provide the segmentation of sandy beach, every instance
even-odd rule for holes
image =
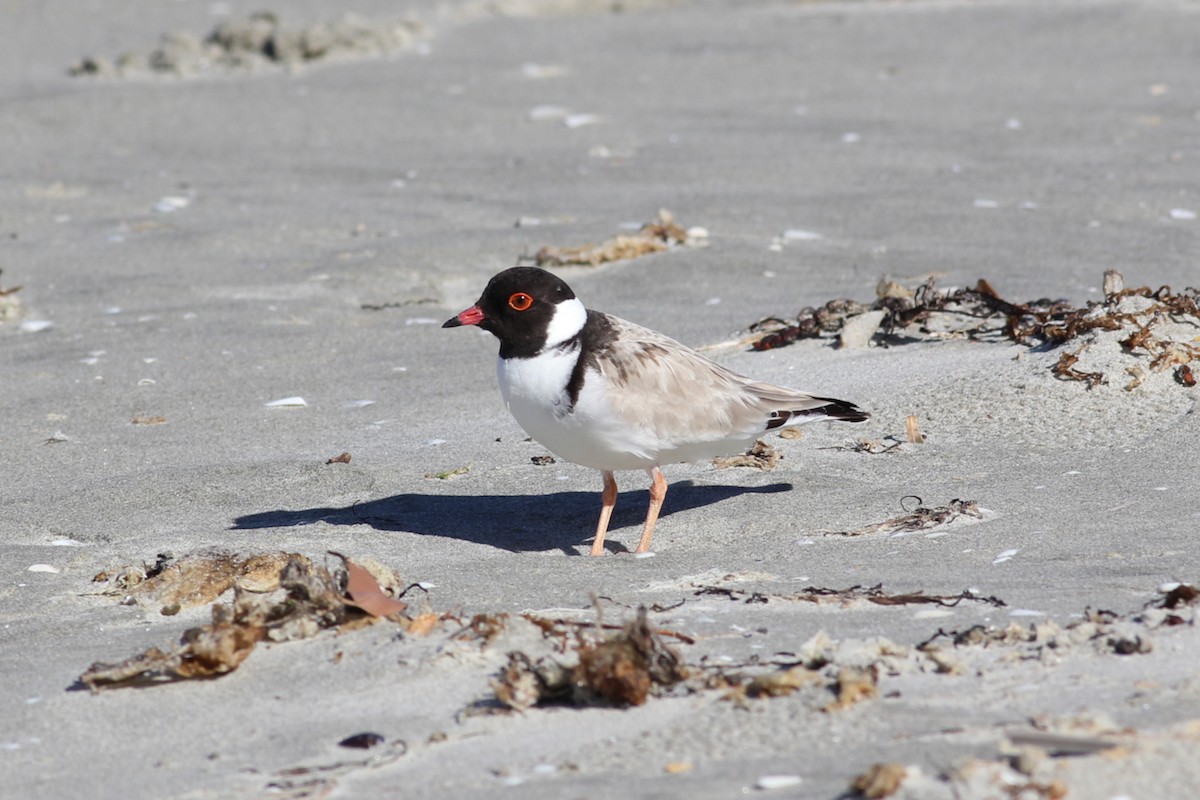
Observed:
[[[1193,585],[1200,579],[1200,427],[1190,369],[1200,370],[1200,209],[1200,5],[1195,2],[804,2],[517,0],[398,3],[10,0],[0,13],[0,679],[0,797],[23,798],[448,797],[469,798],[1135,798],[1189,797],[1200,785],[1200,638]],[[635,236],[665,208],[685,234],[637,257],[553,266],[586,304],[664,332],[746,376],[858,403],[870,422],[805,426],[801,438],[763,437],[780,458],[769,468],[676,464],[650,558],[633,555],[648,498],[646,475],[625,472],[604,557],[587,557],[601,499],[599,473],[553,458],[512,421],[497,390],[494,337],[474,329],[441,329],[502,268]],[[851,298],[861,338],[842,340],[841,328],[756,351],[754,323],[776,317],[775,333],[836,298]],[[407,610],[379,620],[343,602],[344,560],[368,566]],[[206,677],[194,675],[200,639],[237,631],[244,646]],[[308,581],[335,580],[322,612],[279,583],[289,553]],[[114,685],[85,679],[94,664],[121,664],[154,648],[157,667]],[[617,671],[616,646],[646,694],[605,693]]]

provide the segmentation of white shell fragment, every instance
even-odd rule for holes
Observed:
[[[272,408],[295,407],[305,407],[308,405],[304,398],[299,396],[293,396],[279,399],[265,403],[263,407]]]
[[[153,206],[154,210],[161,213],[170,213],[187,207],[191,202],[190,198],[183,196],[165,196],[158,201]]]
[[[812,241],[819,240],[823,238],[821,234],[811,231],[800,229],[788,229],[783,233],[782,238],[786,241]]]
[[[27,571],[34,572],[57,574],[62,570],[52,565],[40,563],[31,565],[27,569]]]
[[[563,118],[563,125],[572,129],[588,125],[596,124],[602,122],[602,117],[596,114],[590,113],[577,113],[575,114],[570,114]]]
[[[45,320],[27,320],[20,323],[19,328],[20,331],[33,333],[45,331],[51,329],[54,325],[53,321]]]
[[[545,79],[561,77],[566,75],[570,72],[566,66],[551,64],[524,63],[521,68],[521,72],[524,77],[531,79]]]
[[[797,775],[763,775],[755,782],[755,788],[761,790],[775,790],[794,787],[802,784],[802,778]]]
[[[527,115],[529,120],[536,122],[559,120],[566,118],[571,113],[569,109],[563,106],[549,105],[538,105],[531,109]]]
[[[1170,218],[1177,220],[1186,221],[1195,220],[1197,217],[1197,212],[1189,209],[1179,208],[1175,208],[1170,210]]]
[[[996,559],[991,563],[996,564],[1003,563],[1009,560],[1019,552],[1019,548],[1005,550],[997,554]]]

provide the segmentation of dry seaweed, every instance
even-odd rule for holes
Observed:
[[[616,633],[605,636],[598,635],[606,628],[598,620],[595,625],[575,628],[573,652],[578,658],[572,667],[548,657],[535,660],[522,652],[510,652],[506,665],[491,683],[496,699],[506,707],[517,710],[555,703],[578,705],[606,705],[625,707],[644,704],[652,693],[671,688],[686,679],[688,673],[679,654],[665,643],[660,632],[649,625],[647,609],[641,607],[633,619],[623,625]],[[557,623],[539,626],[547,636],[557,628]],[[529,618],[537,624],[538,618]]]
[[[723,698],[740,706],[745,705],[748,699],[767,699],[787,696],[809,685],[821,683],[823,679],[820,672],[803,664],[795,664],[757,675],[747,680],[742,676],[732,672],[726,667],[719,668],[713,676],[708,677],[707,684],[714,688],[720,688],[724,690]]]
[[[897,594],[886,593],[880,583],[870,587],[856,585],[843,589],[809,586],[797,593],[781,594],[768,594],[718,586],[700,586],[695,591],[695,596],[724,596],[731,600],[748,604],[765,604],[771,602],[807,602],[817,604],[833,601],[845,605],[859,600],[885,606],[923,604],[954,607],[965,601],[980,602],[996,607],[1006,607],[1006,602],[994,596],[982,596],[970,591],[964,591],[956,595],[929,595],[920,591]]]
[[[307,562],[302,555],[282,552],[241,556],[225,551],[208,551],[178,557],[170,553],[159,554],[154,562],[120,567],[104,571],[93,578],[93,582],[110,584],[100,593],[122,597],[123,602],[173,607],[177,610],[210,603],[235,585],[249,592],[269,592],[278,588],[281,571],[291,558]]]
[[[884,521],[848,531],[821,531],[824,535],[845,536],[849,537],[880,533],[889,535],[929,530],[938,526],[951,523],[963,517],[982,519],[983,515],[976,501],[957,499],[953,499],[947,505],[930,508],[924,506],[920,497],[910,496],[903,500],[913,499],[917,500],[917,507],[912,511]]]
[[[836,696],[835,700],[821,709],[825,711],[833,711],[845,709],[865,699],[872,699],[878,696],[878,672],[874,666],[868,667],[843,666],[839,669],[836,677],[834,689]]]
[[[1063,300],[1039,299],[1017,304],[1004,300],[988,281],[980,279],[973,288],[939,289],[932,278],[912,291],[884,279],[877,288],[875,301],[869,305],[846,299],[835,299],[818,308],[806,307],[792,321],[770,316],[751,325],[752,349],[762,351],[785,346],[801,339],[836,336],[846,329],[848,321],[870,312],[883,313],[873,339],[880,344],[925,340],[950,336],[985,341],[1006,340],[1029,346],[1040,345],[1057,347],[1077,340],[1081,346],[1062,355],[1051,371],[1059,379],[1085,382],[1090,389],[1107,381],[1103,372],[1076,369],[1080,357],[1095,340],[1084,336],[1094,331],[1129,331],[1119,342],[1128,356],[1149,359],[1150,371],[1158,372],[1174,366],[1179,384],[1194,386],[1191,364],[1200,360],[1200,347],[1194,337],[1174,335],[1164,329],[1166,321],[1200,331],[1200,289],[1189,287],[1178,293],[1166,285],[1156,289],[1142,287],[1125,289],[1121,274],[1110,269],[1104,276],[1104,299],[1077,306]]]
[[[69,69],[70,76],[127,77],[144,73],[188,77],[213,72],[245,71],[271,65],[290,67],[322,61],[378,56],[410,47],[424,32],[417,22],[373,23],[351,14],[343,15],[340,19],[294,28],[285,27],[273,12],[257,12],[246,18],[221,22],[202,39],[190,33],[180,32],[162,35],[160,45],[145,54],[130,52],[113,59],[102,57],[85,57]]]
[[[733,467],[750,467],[765,471],[773,470],[784,457],[783,452],[767,444],[763,440],[757,439],[752,447],[744,453],[738,455],[717,457],[712,459],[713,466],[719,469]]]
[[[667,209],[661,209],[655,221],[642,226],[636,233],[616,236],[600,244],[591,244],[575,247],[542,247],[534,257],[535,264],[540,267],[574,265],[596,266],[602,263],[636,258],[645,255],[664,251],[680,245],[697,245],[700,237],[690,236],[689,232],[676,223],[672,214]]]
[[[275,773],[276,777],[266,784],[265,791],[270,797],[286,800],[306,800],[330,796],[338,787],[337,779],[364,768],[378,768],[394,762],[409,752],[407,742],[398,739],[388,742],[379,736],[380,740],[368,747],[369,754],[360,759],[346,760],[284,768]],[[337,744],[343,747],[359,747],[361,744],[347,744],[363,737],[377,737],[379,734],[365,733],[345,739]],[[361,739],[362,744],[369,739]]]
[[[299,555],[290,555],[277,573],[278,592],[261,593],[233,581],[234,596],[231,605],[213,604],[210,623],[184,631],[178,646],[167,652],[155,647],[119,663],[95,663],[79,677],[82,684],[92,690],[117,686],[147,685],[185,679],[215,677],[235,670],[261,640],[284,641],[311,637],[323,629],[371,619],[380,611],[392,614],[393,619],[413,624],[394,611],[399,601],[384,597],[377,581],[366,568],[344,559],[348,571],[330,571]],[[171,562],[153,576],[185,573],[172,571]],[[353,597],[346,597],[344,587],[353,581]],[[263,563],[275,564],[274,554],[270,554]]]
[[[20,304],[20,299],[15,295],[21,289],[21,285],[7,288],[0,286],[0,322],[19,317],[21,313]]]
[[[877,763],[855,778],[851,785],[851,791],[868,800],[880,800],[894,794],[900,787],[907,776],[907,768],[897,763]]]
[[[1169,609],[1174,609],[1188,605],[1196,605],[1200,597],[1200,590],[1188,583],[1180,583],[1164,593],[1162,598],[1158,600],[1155,607]]]

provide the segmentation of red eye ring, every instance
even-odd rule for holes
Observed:
[[[523,312],[529,309],[533,304],[534,300],[529,294],[522,292],[516,292],[509,297],[508,302],[509,307],[519,312]]]

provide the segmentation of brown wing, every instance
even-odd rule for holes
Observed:
[[[616,413],[632,424],[640,424],[660,439],[678,442],[694,442],[728,438],[751,437],[780,426],[826,418],[860,421],[868,416],[851,404],[750,380],[714,362],[667,336],[606,314],[615,334],[597,354],[595,366],[603,376],[621,389],[609,395]]]

